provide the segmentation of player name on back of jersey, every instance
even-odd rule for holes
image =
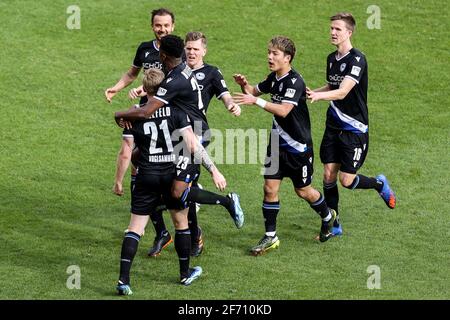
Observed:
[[[171,109],[169,106],[165,106],[156,110],[149,118],[150,119],[166,117],[170,117],[171,113]]]
[[[149,162],[154,163],[162,163],[175,162],[176,156],[175,158],[175,154],[168,154],[164,155],[150,155],[149,158]]]

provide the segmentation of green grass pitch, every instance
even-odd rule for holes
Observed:
[[[268,72],[266,57],[268,40],[279,33],[295,40],[298,52],[293,64],[311,89],[325,84],[325,58],[334,48],[329,43],[329,16],[344,9],[355,14],[358,26],[352,44],[366,54],[369,66],[370,151],[361,173],[372,177],[381,172],[389,178],[398,198],[398,208],[390,211],[375,192],[340,190],[344,236],[322,244],[313,241],[321,222],[307,204],[296,197],[288,180],[282,184],[278,232],[281,242],[279,250],[257,258],[248,255],[248,249],[260,239],[264,232],[261,208],[263,179],[259,164],[219,164],[228,180],[229,189],[239,193],[246,216],[245,228],[237,230],[223,208],[203,206],[198,218],[205,234],[205,251],[201,257],[192,259],[192,265],[202,265],[205,274],[189,288],[178,286],[178,263],[173,244],[157,259],[148,259],[146,253],[155,233],[150,225],[142,239],[131,273],[134,294],[131,299],[450,299],[449,200],[449,35],[448,8],[444,1],[343,1],[339,2],[270,0],[252,1],[133,1],[133,5],[123,1],[0,1],[1,38],[0,89],[1,130],[0,189],[0,299],[120,299],[115,294],[122,237],[129,220],[129,192],[121,199],[112,194],[116,155],[121,142],[121,130],[114,124],[113,111],[126,108],[131,104],[124,89],[109,105],[103,97],[104,90],[115,83],[130,66],[138,43],[154,38],[149,25],[149,11],[165,5],[176,13],[176,34],[182,36],[193,29],[205,32],[210,43],[206,61],[220,67],[232,91],[239,91],[231,78],[234,73],[244,73],[253,84],[262,80]],[[272,117],[255,107],[245,106],[241,117],[233,119],[215,99],[209,109],[210,126],[224,133],[226,129],[269,129]],[[318,150],[323,132],[327,103],[309,104],[316,155],[314,187],[322,189],[322,170]],[[81,8],[81,30],[71,30],[66,27],[67,7],[74,4]],[[67,267],[77,265],[81,273],[81,289],[67,289]],[[366,22],[372,14],[366,11],[371,4],[380,7],[381,29],[368,29]],[[380,289],[368,289],[369,265],[380,267]],[[211,189],[207,174],[203,173],[201,184]],[[169,216],[165,214],[166,223],[173,232]]]

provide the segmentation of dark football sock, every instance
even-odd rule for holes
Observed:
[[[276,230],[276,221],[278,213],[280,209],[280,201],[272,202],[263,201],[262,209],[264,218],[265,230],[267,232],[275,232]]]
[[[374,189],[380,192],[383,186],[383,183],[375,178],[363,176],[358,174],[359,175],[356,175],[351,185],[345,188],[352,189]]]
[[[191,243],[193,244],[197,242],[199,232],[198,230],[198,226],[196,210],[196,204],[192,202],[189,204],[188,219],[189,228],[191,235]]]
[[[179,258],[180,274],[181,279],[188,277],[189,273],[189,264],[191,244],[191,235],[189,229],[183,230],[175,230],[175,247],[177,254]]]
[[[219,204],[230,210],[232,203],[231,199],[227,197],[195,187],[191,187],[186,189],[183,194],[181,200],[184,204],[184,202],[194,202],[202,204],[212,204],[217,205]]]
[[[331,183],[326,183],[324,180],[323,185],[323,189],[325,200],[327,204],[328,207],[335,210],[336,214],[336,218],[334,222],[334,226],[337,227],[339,226],[339,212],[338,208],[339,198],[339,193],[337,184],[337,180]]]
[[[119,280],[124,284],[130,284],[130,278],[129,276],[132,262],[137,250],[140,238],[140,236],[133,232],[127,232],[124,237],[122,245],[121,253],[120,268],[120,273]]]
[[[317,212],[320,216],[322,219],[321,229],[323,233],[324,232],[328,231],[328,228],[331,217],[331,213],[329,208],[328,207],[324,197],[321,193],[320,198],[315,202],[310,204],[311,208]]]
[[[166,235],[167,231],[163,217],[163,210],[159,210],[151,214],[150,217],[151,220],[155,229],[155,232],[158,237],[163,237],[161,236]]]
[[[326,218],[329,215],[330,211],[325,200],[324,196],[321,194],[320,193],[320,198],[315,202],[314,203],[310,203],[311,208],[319,214],[322,219]]]

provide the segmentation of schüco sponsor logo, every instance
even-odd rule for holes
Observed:
[[[271,97],[272,101],[281,102],[283,97],[277,94],[271,94]]]
[[[340,82],[342,82],[344,78],[344,76],[341,76],[336,74],[334,75],[329,75],[329,81]]]
[[[162,69],[162,64],[159,62],[156,62],[152,63],[143,63],[142,66],[144,69],[155,68]]]

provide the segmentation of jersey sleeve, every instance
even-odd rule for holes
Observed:
[[[289,103],[294,105],[297,106],[302,96],[302,94],[305,90],[305,86],[303,81],[300,79],[295,80],[297,81],[292,81],[295,79],[292,79],[284,83],[283,89],[280,95],[281,97],[281,102],[284,103]]]
[[[180,78],[173,79],[169,78],[164,79],[160,86],[159,87],[156,94],[155,93],[154,98],[159,100],[168,105],[170,101],[179,94],[179,93],[184,87],[187,83],[183,83],[179,82]],[[168,81],[166,80],[171,79]]]
[[[256,85],[256,89],[261,93],[265,93],[265,94],[270,92],[272,80],[271,77],[271,75],[269,75],[266,79]]]
[[[133,133],[131,129],[124,128],[122,135],[122,136],[124,139],[127,138],[134,138],[134,137]]]
[[[229,93],[227,86],[222,74],[219,69],[216,69],[214,73],[212,81],[213,89],[214,93],[219,100],[224,94]]]
[[[359,84],[359,82],[361,79],[367,67],[367,65],[365,57],[361,55],[356,55],[351,59],[350,63],[348,63],[345,74],[344,75],[345,78],[349,78]]]

